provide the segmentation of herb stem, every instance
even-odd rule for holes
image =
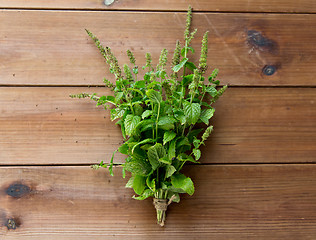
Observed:
[[[158,123],[160,111],[160,102],[158,105],[158,110],[156,122],[156,139],[158,139]]]

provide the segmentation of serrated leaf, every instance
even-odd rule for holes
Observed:
[[[195,157],[196,161],[198,161],[200,159],[201,155],[201,151],[200,150],[195,148],[194,150],[193,148],[193,153]]]
[[[171,177],[171,182],[173,187],[177,188],[182,189],[187,193],[190,195],[192,195],[194,192],[194,185],[191,179],[182,174],[176,174],[172,176]]]
[[[169,145],[168,154],[169,159],[173,159],[176,155],[176,142],[177,140],[175,139],[171,141]]]
[[[152,110],[145,110],[142,114],[142,119],[144,119],[151,115],[152,114]]]
[[[174,132],[170,131],[166,131],[164,134],[163,141],[163,145],[164,145],[176,137],[177,134]]]
[[[151,101],[155,103],[159,103],[163,100],[162,99],[161,93],[152,89],[149,89],[146,93],[146,94]]]
[[[180,62],[180,63],[173,67],[173,71],[176,72],[178,72],[185,64],[188,60],[188,58],[183,58]]]
[[[184,113],[186,117],[187,122],[189,125],[194,124],[197,122],[200,116],[201,112],[201,107],[199,103],[192,103],[185,101],[183,104],[184,109]]]
[[[150,189],[146,189],[142,194],[143,195],[137,196],[139,197],[134,196],[131,198],[138,200],[143,200],[148,198],[149,197],[153,196],[154,194],[155,193],[151,190]]]
[[[131,172],[132,174],[143,175],[141,176],[146,176],[150,173],[151,169],[152,169],[150,164],[145,160],[138,159],[136,158],[132,158],[132,159],[124,164],[125,170]]]
[[[126,134],[130,136],[137,125],[141,120],[141,117],[139,116],[137,116],[130,114],[128,115],[127,115],[124,122],[125,130]]]
[[[144,191],[146,187],[146,178],[142,176],[138,175],[135,175],[134,177],[133,184],[133,188],[136,194],[141,195]]]
[[[176,172],[176,168],[172,165],[167,165],[166,167],[165,178],[169,178],[170,177]]]
[[[206,87],[205,91],[211,95],[213,97],[215,97],[217,94],[217,89],[216,91],[215,87],[211,86],[207,86],[209,87]]]
[[[170,130],[174,128],[174,123],[177,121],[173,118],[168,116],[164,116],[160,118],[159,117],[158,125],[161,129],[166,130]]]
[[[200,116],[200,120],[207,125],[209,125],[209,120],[213,115],[215,111],[215,109],[211,108],[213,109],[203,109]]]
[[[162,158],[166,156],[165,150],[162,144],[158,143],[155,144],[155,145],[149,148],[147,153],[149,161],[151,165],[153,170],[157,169],[158,168],[160,164],[159,159]]]
[[[118,103],[118,102],[123,96],[123,92],[116,92],[115,95],[115,102]]]

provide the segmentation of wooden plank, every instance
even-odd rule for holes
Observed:
[[[95,171],[86,167],[48,167],[0,168],[0,183],[1,187],[0,204],[0,215],[1,219],[0,236],[4,239],[52,239],[52,237],[60,239],[212,239],[220,240],[233,239],[247,239],[272,240],[287,239],[291,240],[304,239],[313,239],[316,234],[316,193],[315,182],[316,166],[307,164],[301,165],[288,165],[196,166],[185,169],[185,173],[191,176],[195,183],[196,192],[192,197],[183,196],[179,204],[171,204],[168,209],[166,225],[163,229],[155,223],[155,212],[151,200],[139,201],[130,198],[133,194],[132,190],[124,188],[125,182],[120,175],[120,169],[116,169],[115,177],[111,177],[102,170]],[[17,226],[15,230],[6,228],[7,219],[13,219]]]
[[[2,34],[0,40],[0,55],[1,61],[0,70],[0,85],[99,85],[104,76],[110,77],[110,73],[104,66],[102,58],[83,29],[88,28],[100,38],[105,45],[111,46],[121,63],[129,61],[124,50],[131,48],[134,52],[140,67],[144,64],[144,56],[146,52],[151,52],[156,63],[162,47],[167,48],[172,54],[176,39],[182,39],[185,22],[185,13],[179,13],[92,12],[44,11],[10,11],[6,10],[0,12],[0,30]],[[314,56],[316,52],[314,41],[316,37],[316,15],[278,14],[216,14],[198,13],[194,15],[193,25],[199,29],[193,47],[198,51],[202,35],[206,30],[210,31],[209,63],[212,68],[216,67],[220,69],[220,78],[224,84],[255,86],[298,86],[315,86],[315,70],[316,60]]]
[[[86,9],[109,10],[139,10],[162,11],[185,11],[188,7],[189,3],[197,11],[217,11],[248,12],[305,12],[312,13],[316,11],[316,5],[314,0],[303,0],[299,1],[291,0],[259,0],[255,1],[241,0],[224,0],[220,1],[212,0],[190,0],[186,1],[168,0],[162,0],[158,1],[150,0],[135,1],[133,0],[115,1],[111,4],[106,5],[104,0],[69,0],[65,1],[61,0],[48,1],[34,0],[22,1],[24,0],[0,0],[0,8],[19,8],[26,9],[30,8],[34,9]],[[111,3],[111,1],[107,0],[106,3]]]
[[[11,87],[7,88],[0,88],[0,107],[1,111],[0,120],[0,164],[18,165],[23,164],[91,164],[104,160],[108,161],[112,153],[122,142],[120,128],[110,121],[109,114],[100,107],[96,108],[95,103],[88,100],[68,99],[70,93],[90,92],[105,92],[105,88],[76,88],[66,87],[62,88],[40,87]],[[215,130],[210,139],[202,150],[202,163],[236,163],[267,162],[315,162],[316,158],[316,92],[314,88],[229,88],[216,105],[215,117],[212,123]],[[116,155],[115,162],[122,162],[124,158],[122,155]]]

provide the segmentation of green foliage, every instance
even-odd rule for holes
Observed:
[[[134,189],[136,194],[135,199],[142,200],[152,196],[158,198],[171,199],[176,202],[180,201],[179,193],[187,193],[191,195],[194,193],[194,186],[191,179],[180,173],[183,166],[186,162],[198,163],[201,156],[200,146],[204,144],[214,128],[209,124],[215,110],[211,105],[226,91],[226,86],[219,88],[220,83],[216,78],[218,74],[218,69],[214,70],[210,76],[204,76],[207,70],[208,32],[205,33],[202,41],[201,56],[197,67],[194,63],[189,61],[188,53],[195,54],[194,50],[190,44],[197,30],[190,32],[192,8],[189,8],[186,25],[183,45],[178,41],[171,61],[170,68],[166,68],[168,51],[163,48],[156,68],[153,67],[151,54],[146,53],[146,66],[138,68],[135,58],[132,52],[128,50],[127,53],[131,66],[124,64],[122,73],[117,60],[109,47],[103,47],[98,39],[91,32],[87,31],[110,67],[110,72],[114,74],[114,79],[110,80],[104,79],[105,86],[111,89],[113,94],[109,96],[100,96],[84,93],[70,96],[76,98],[89,98],[95,101],[98,106],[102,106],[106,109],[110,108],[111,114],[111,120],[120,126],[125,142],[117,149],[121,153],[127,155],[126,162],[122,164],[124,172],[129,171],[132,176],[126,186]],[[113,174],[113,156],[109,164],[100,163],[93,168],[109,167],[110,173]]]

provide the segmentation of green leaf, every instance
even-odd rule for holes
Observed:
[[[134,177],[132,176],[128,181],[125,186],[127,188],[132,188],[133,186]]]
[[[201,121],[207,125],[209,125],[209,120],[213,115],[215,111],[215,109],[203,109],[200,116]]]
[[[217,94],[217,89],[216,91],[215,87],[211,86],[207,86],[209,87],[206,87],[205,91],[211,95],[213,97],[215,97]]]
[[[182,140],[178,141],[177,146],[177,148],[181,148],[179,147],[186,145],[191,146],[191,145],[187,137],[181,137],[180,139]]]
[[[127,143],[125,143],[119,147],[118,150],[119,152],[123,154],[128,155],[128,153],[129,147]]]
[[[145,88],[146,84],[147,83],[143,80],[139,81],[137,81],[134,86],[136,88]]]
[[[152,110],[145,110],[142,114],[142,119],[144,119],[151,115],[152,115]]]
[[[152,89],[148,89],[150,90],[147,90],[146,94],[151,101],[155,103],[159,103],[163,100],[162,99],[161,93]]]
[[[201,151],[200,150],[195,148],[194,150],[193,148],[193,153],[195,157],[196,160],[198,161],[200,159],[201,155]]]
[[[171,177],[171,182],[173,187],[182,189],[187,193],[190,195],[192,195],[194,192],[194,185],[191,179],[190,178],[185,176],[186,175],[180,174],[179,173],[172,176]]]
[[[197,148],[201,145],[200,144],[201,141],[195,137],[194,136],[193,144],[195,148]]]
[[[183,153],[181,153],[181,154],[177,156],[177,158],[178,160],[183,162],[187,162],[187,161],[195,163],[200,163],[198,162],[195,160],[194,160],[192,156],[188,156],[187,154]]]
[[[190,62],[186,62],[185,66],[192,71],[195,71],[193,70],[197,68],[194,63]]]
[[[133,174],[142,175],[142,176],[146,176],[150,173],[151,169],[151,166],[145,159],[143,160],[135,158],[132,158],[132,159],[124,164],[125,169]]]
[[[169,145],[168,154],[169,159],[173,159],[176,155],[176,141],[178,140],[172,140]]]
[[[176,172],[176,168],[172,165],[167,165],[166,168],[165,174],[165,178],[169,178],[170,177]]]
[[[141,117],[139,116],[137,116],[130,114],[128,115],[127,115],[124,122],[126,134],[130,136],[132,133],[137,124],[141,121]]]
[[[183,110],[178,110],[174,112],[174,115],[176,119],[180,121],[181,125],[184,125],[186,122],[186,118],[184,114]]]
[[[155,178],[151,179],[150,177],[151,176],[147,177],[146,182],[147,185],[154,193],[156,189],[156,179]]]
[[[170,165],[172,161],[167,157],[162,157],[164,158],[160,158],[159,161],[160,162],[165,164]]]
[[[158,123],[158,125],[172,124],[176,122],[176,121],[173,117],[167,116],[162,116],[164,117],[160,117]]]
[[[191,74],[184,76],[182,81],[182,85],[185,86],[186,86],[192,82],[194,74]]]
[[[123,96],[123,92],[116,92],[115,95],[115,102],[118,103],[119,101]]]
[[[151,165],[153,170],[157,169],[158,168],[160,164],[159,159],[162,158],[166,156],[165,150],[162,144],[158,143],[155,144],[155,145],[149,148],[147,153],[149,161]]]
[[[142,96],[144,96],[143,92],[138,89],[132,88],[127,88],[128,91],[133,91],[138,93]]]
[[[199,103],[191,103],[186,101],[184,102],[183,103],[184,111],[187,121],[187,122],[189,125],[194,124],[197,122],[200,116],[201,111],[201,107]]]
[[[177,134],[174,132],[170,131],[166,131],[164,134],[163,139],[163,145],[164,145],[176,137]]]
[[[194,55],[195,50],[191,47],[183,47],[181,50],[181,54],[184,58],[186,49],[187,51],[190,50],[191,50],[191,51]]]
[[[155,193],[151,190],[150,189],[146,189],[142,194],[143,195],[137,196],[139,197],[134,196],[131,198],[138,200],[143,200],[148,198],[149,197],[153,196],[154,194]]]
[[[174,72],[178,72],[185,64],[188,60],[188,58],[183,58],[178,65],[174,66],[173,69]]]
[[[141,195],[144,191],[146,187],[146,178],[142,176],[138,175],[135,175],[134,177],[133,184],[133,188],[136,194]]]
[[[168,130],[173,129],[174,127],[174,123],[177,121],[173,118],[168,116],[164,116],[160,118],[159,117],[158,125],[161,129]]]
[[[143,108],[140,104],[136,104],[133,106],[135,115],[141,116],[143,112]]]

